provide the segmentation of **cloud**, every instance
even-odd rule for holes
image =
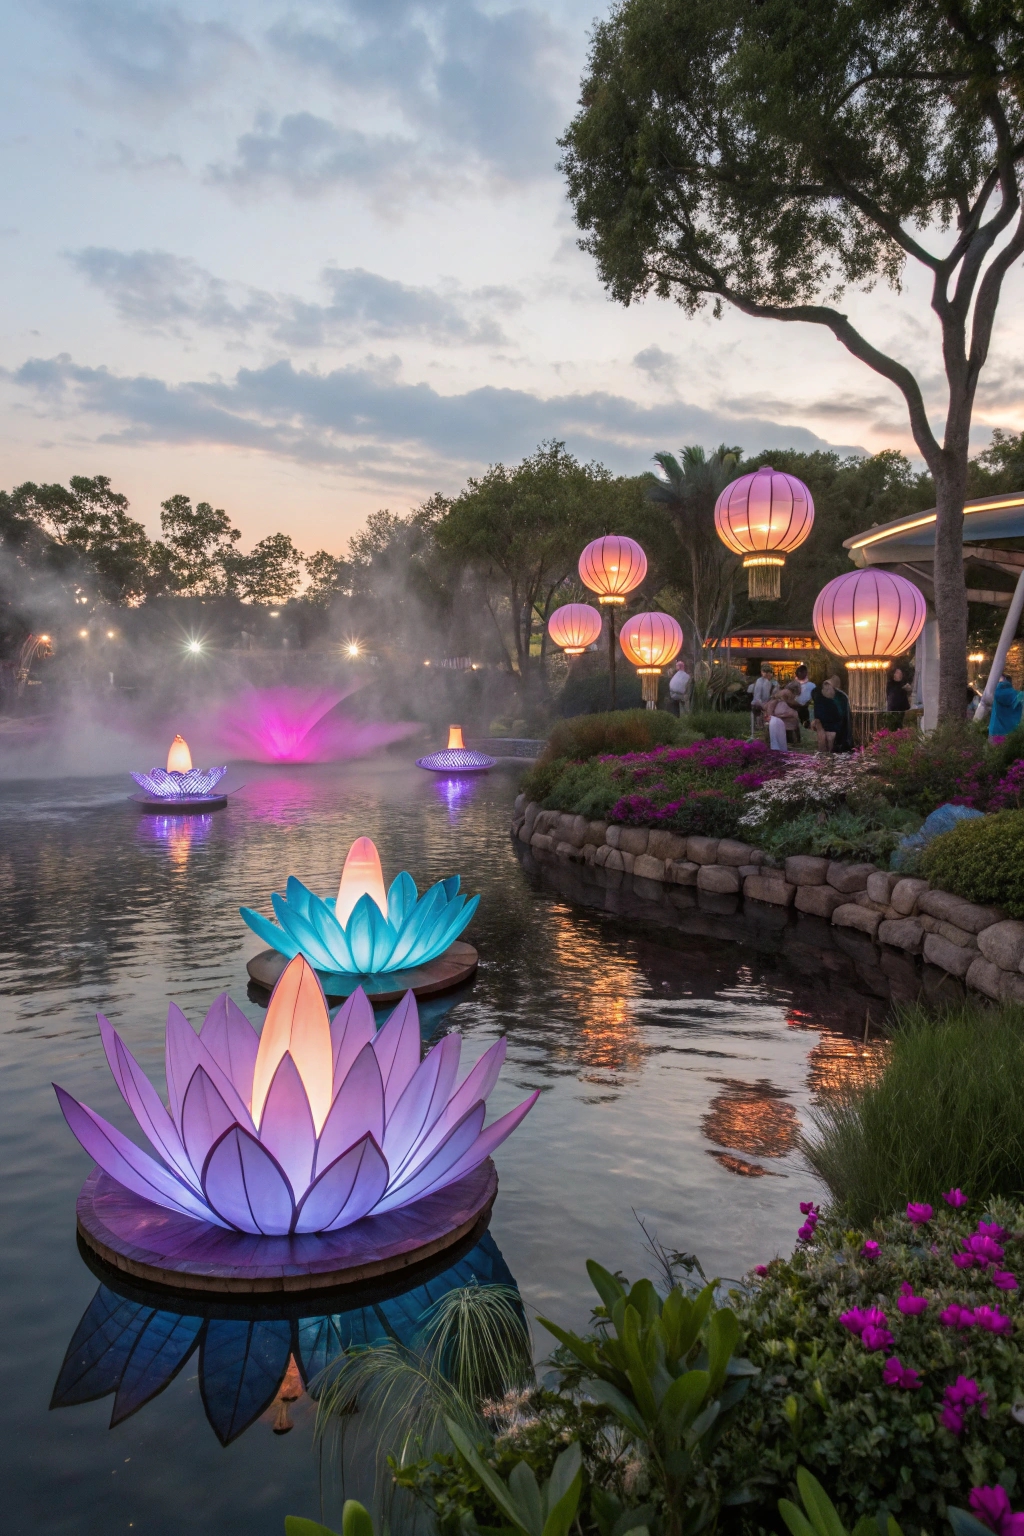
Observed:
[[[464,156],[468,154],[515,180],[551,172],[556,156],[556,138],[564,123],[576,82],[570,70],[570,43],[543,11],[523,6],[487,9],[471,0],[441,0],[427,8],[413,0],[341,0],[331,20],[305,21],[293,15],[270,30],[270,41],[282,55],[340,88],[346,98],[365,93],[397,110],[411,127]]]
[[[173,384],[147,376],[120,376],[104,368],[83,367],[66,356],[29,361],[7,378],[43,398],[48,409],[94,414],[116,424],[98,440],[109,443],[167,443],[246,448],[305,463],[370,471],[385,479],[402,464],[425,479],[446,472],[450,481],[490,461],[519,459],[545,438],[560,437],[579,455],[598,457],[618,472],[637,473],[657,450],[682,441],[741,441],[749,451],[780,445],[809,449],[831,447],[804,427],[728,415],[681,403],[642,406],[626,398],[601,391],[544,398],[523,390],[485,387],[445,396],[426,383],[402,383],[394,359],[382,366],[343,367],[326,373],[282,361],[263,368],[239,370],[232,380]]]
[[[202,22],[186,16],[176,5],[153,3],[134,3],[130,0],[46,0],[47,7],[81,43],[93,71],[123,92],[151,101],[177,101],[181,96],[219,81],[225,66],[233,57],[249,51],[238,34],[218,22]]]
[[[312,197],[344,183],[375,185],[382,179],[408,179],[419,156],[413,141],[391,134],[371,135],[352,128],[338,127],[326,119],[305,111],[284,116],[276,125],[271,114],[259,113],[253,131],[238,137],[234,162],[210,165],[208,175],[210,181],[238,190],[260,189],[270,182],[281,183],[297,196]]]
[[[438,288],[405,284],[361,268],[326,268],[319,279],[329,298],[323,303],[221,280],[193,260],[158,250],[124,252],[105,247],[87,247],[68,255],[76,270],[109,299],[121,319],[136,327],[182,334],[196,329],[217,330],[243,338],[260,329],[273,340],[292,347],[313,347],[354,338],[425,338],[438,345],[502,345],[507,341],[494,315],[516,308],[523,302],[515,289],[493,286],[469,291],[454,282]]]
[[[653,381],[668,385],[674,383],[678,368],[677,359],[656,345],[652,344],[635,355],[632,361],[634,367],[647,374]]]

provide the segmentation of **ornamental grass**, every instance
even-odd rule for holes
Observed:
[[[970,1188],[978,1199],[1020,1196],[1024,1188],[1024,1008],[1012,1004],[993,1008],[966,1002],[937,1016],[918,1005],[897,1011],[884,1066],[876,1080],[844,1097],[823,1102],[813,1113],[814,1133],[804,1141],[804,1152],[811,1165],[827,1185],[836,1208],[845,1219],[863,1226],[916,1198],[937,1205],[944,1190],[956,1185]]]

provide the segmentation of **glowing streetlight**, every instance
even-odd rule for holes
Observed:
[[[580,557],[578,567],[580,578],[589,589],[597,594],[599,603],[609,609],[609,657],[611,708],[616,708],[615,635],[615,607],[624,603],[627,595],[638,587],[648,572],[645,552],[633,539],[608,534],[587,544]]]
[[[52,638],[47,634],[41,634],[39,637],[39,641],[42,643],[49,644]]]
[[[79,638],[85,639],[89,639],[89,631],[86,629],[82,629],[78,632],[79,634]]]
[[[198,639],[193,639],[188,642],[186,647],[189,653],[194,654],[199,654],[202,650],[202,644]]]
[[[112,639],[116,638],[116,631],[112,630],[107,630],[106,635],[107,639]]]
[[[361,653],[359,643],[352,641],[346,647],[346,654],[350,657],[354,658],[359,656]]]

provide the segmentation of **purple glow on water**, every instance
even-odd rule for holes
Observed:
[[[450,820],[455,822],[458,812],[468,804],[476,790],[477,780],[470,776],[454,776],[438,777],[434,782],[438,798],[447,806]]]
[[[337,713],[337,707],[351,690],[283,687],[268,689],[250,689],[221,706],[211,725],[219,749],[236,758],[260,762],[293,763],[322,763],[365,756],[411,733],[418,728],[409,722],[366,722]]]

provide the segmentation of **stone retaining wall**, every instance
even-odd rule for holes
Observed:
[[[872,863],[849,864],[811,856],[791,856],[781,868],[769,866],[763,851],[743,842],[611,824],[540,808],[520,794],[515,803],[511,832],[534,852],[624,873],[665,886],[690,886],[708,895],[731,896],[817,916],[840,928],[857,930],[878,944],[919,957],[994,1000],[1024,1002],[1024,922],[1007,919],[999,909],[975,905],[949,893],[931,888],[928,881],[877,869]]]

